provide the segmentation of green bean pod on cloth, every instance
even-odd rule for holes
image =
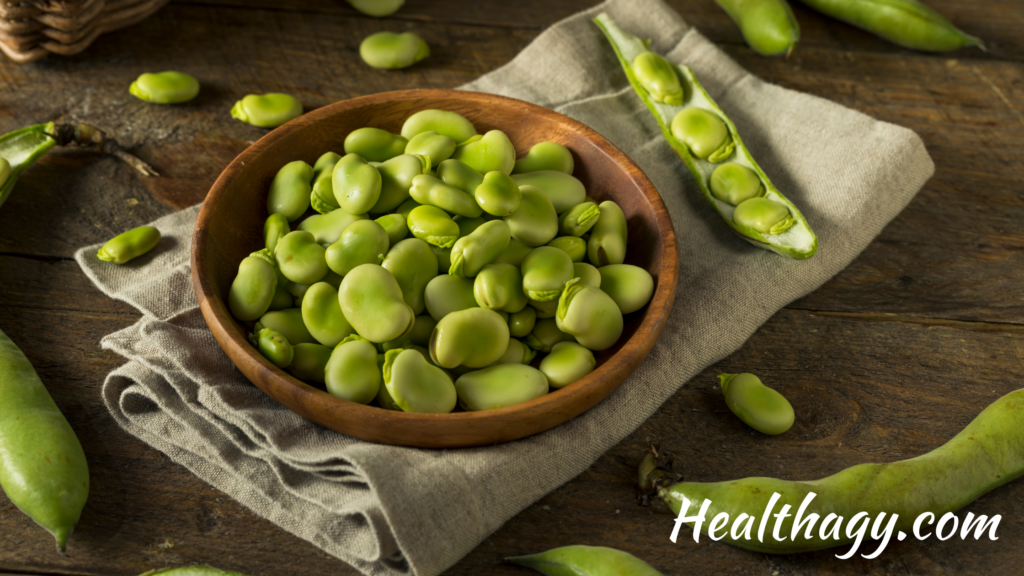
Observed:
[[[81,513],[89,493],[89,474],[85,454],[75,433],[52,399],[29,361],[21,350],[0,330],[0,485],[12,503],[55,537],[58,549],[64,551],[69,536]]]
[[[758,53],[767,56],[784,54],[788,57],[792,52],[800,38],[800,27],[788,3],[784,0],[714,0],[725,11],[740,29],[746,43]]]
[[[884,512],[889,515],[895,531],[909,531],[920,514],[931,513],[936,518],[959,509],[986,493],[1024,475],[1024,388],[1003,396],[985,409],[966,428],[945,444],[926,454],[906,460],[885,464],[859,464],[817,481],[791,481],[758,477],[711,483],[683,482],[659,489],[658,495],[678,514],[684,499],[690,500],[687,515],[695,515],[706,499],[712,501],[705,515],[708,521],[724,511],[734,520],[741,514],[756,516],[754,531],[775,493],[781,495],[772,509],[775,513],[788,504],[795,515],[810,493],[817,494],[802,513],[803,519],[815,513],[823,522],[831,513],[857,523],[855,515],[864,512],[869,520]],[[767,533],[761,542],[755,537],[734,539],[730,523],[723,540],[740,547],[766,553],[790,554],[827,548],[853,542],[855,538],[847,535],[848,524],[837,539],[835,531],[828,531],[823,538],[821,525],[804,526],[794,535],[794,517],[783,520],[780,535],[786,538],[780,542]],[[708,523],[701,525],[701,534],[707,534]],[[775,519],[767,523],[774,528]]]
[[[531,568],[549,576],[664,576],[647,563],[628,553],[613,548],[577,545],[562,547],[531,555],[507,558],[505,562]]]
[[[683,86],[684,100],[680,106],[655,101],[638,78],[632,64],[636,57],[649,50],[645,42],[621,29],[604,13],[593,19],[611,43],[631,85],[658,122],[668,143],[678,154],[695,178],[703,195],[725,222],[743,239],[757,246],[794,259],[808,259],[817,252],[818,239],[797,207],[775,188],[744,145],[734,124],[708,94],[688,67],[671,63]],[[763,187],[762,197],[749,200],[766,200],[783,209],[774,211],[782,218],[777,222],[768,222],[760,217],[764,210],[758,210],[755,218],[733,219],[737,207],[721,199],[735,196],[721,189],[718,195],[713,194],[710,185],[711,175],[724,162],[732,162],[753,170]],[[688,140],[689,144],[676,135],[682,129],[701,128],[720,132],[725,127],[724,142],[712,142],[706,132]],[[690,145],[714,145],[708,152],[691,150]]]

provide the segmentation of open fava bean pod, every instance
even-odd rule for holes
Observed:
[[[689,67],[665,61],[669,66],[635,66],[635,61],[662,58],[648,50],[647,42],[620,29],[611,18],[602,13],[593,20],[605,34],[614,49],[630,83],[658,122],[667,141],[682,159],[696,180],[704,196],[729,226],[744,239],[757,246],[794,259],[806,259],[814,256],[818,246],[817,238],[798,208],[774,186],[744,145],[734,124],[703,88]],[[673,84],[673,73],[683,93],[682,104],[675,104],[676,99],[661,97],[673,90],[664,88]]]

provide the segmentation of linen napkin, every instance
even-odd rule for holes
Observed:
[[[368,574],[433,576],[447,569],[518,512],[585,470],[602,454],[637,428],[694,375],[736,350],[768,318],[786,304],[810,292],[848,265],[908,202],[935,169],[920,139],[912,131],[876,120],[826,100],[771,85],[747,73],[659,0],[611,0],[550,27],[507,65],[462,88],[521,98],[556,110],[593,127],[633,158],[653,181],[667,205],[677,233],[681,268],[677,298],[663,334],[646,361],[617,391],[585,414],[542,434],[498,446],[442,451],[376,445],[335,433],[307,421],[269,399],[238,372],[217,345],[198,308],[190,278],[189,247],[197,206],[155,221],[167,241],[152,254],[120,268],[97,260],[94,245],[75,254],[80,266],[104,293],[137,307],[144,315],[135,325],[105,337],[100,344],[129,360],[109,375],[103,387],[104,400],[119,425],[257,513]],[[625,30],[652,41],[652,49],[691,67],[738,128],[750,150],[774,183],[800,207],[821,240],[817,256],[799,263],[751,246],[732,234],[702,198],[692,178],[626,80],[611,48],[590,18],[607,11]]]

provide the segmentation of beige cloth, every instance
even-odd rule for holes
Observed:
[[[189,272],[189,246],[197,206],[156,221],[166,240],[154,253],[121,268],[97,261],[93,245],[75,255],[83,270],[106,294],[134,305],[145,315],[133,326],[103,338],[101,346],[127,357],[127,363],[110,374],[102,390],[109,409],[122,427],[267,519],[369,574],[434,576],[452,565],[515,514],[588,468],[601,455],[648,419],[666,399],[704,368],[735,351],[768,318],[786,304],[810,292],[848,265],[907,203],[935,170],[921,140],[911,131],[873,119],[826,100],[770,85],[745,72],[659,0],[613,0],[553,25],[510,63],[463,88],[512,96],[550,107],[592,126],[633,158],[654,182],[669,209],[678,239],[681,269],[677,299],[664,332],[649,357],[621,388],[586,414],[552,430],[524,440],[486,448],[436,451],[376,445],[341,435],[304,420],[265,396],[237,371],[215,342],[197,307]],[[756,248],[735,237],[702,198],[692,178],[626,80],[609,44],[590,18],[605,10],[627,31],[653,40],[652,49],[690,66],[735,124],[766,173],[801,209],[821,239],[819,253],[809,261],[796,262]]]

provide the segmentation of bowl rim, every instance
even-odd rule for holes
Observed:
[[[192,281],[203,316],[220,347],[249,381],[283,406],[320,425],[368,441],[418,447],[443,448],[487,445],[523,438],[557,426],[590,409],[621,385],[650,352],[665,326],[674,301],[679,269],[676,239],[668,212],[656,188],[635,162],[616,146],[585,124],[553,110],[518,99],[488,93],[438,89],[415,89],[377,93],[339,101],[311,111],[269,132],[244,150],[222,171],[204,199],[193,232],[190,259]],[[254,160],[277,141],[306,126],[351,109],[391,101],[432,100],[453,98],[525,107],[529,112],[566,124],[596,146],[601,152],[622,169],[651,205],[661,238],[658,248],[662,251],[657,286],[641,322],[631,337],[598,368],[580,380],[530,401],[499,409],[432,414],[406,413],[344,400],[299,380],[271,363],[254,349],[245,336],[232,328],[240,326],[229,313],[224,299],[217,291],[200,255],[204,252],[209,238],[206,225],[226,188]],[[514,425],[527,413],[538,410],[556,419],[555,423],[542,427],[530,426],[526,433],[514,433],[507,437],[454,444],[427,437],[399,444],[373,433],[362,434],[340,429],[313,416],[308,406],[329,402],[331,417],[343,420],[385,420],[374,429],[442,421],[464,424],[504,421]],[[278,378],[277,386],[250,378],[234,358],[247,356]],[[285,391],[285,385],[298,402],[298,407],[284,404],[275,393]]]

